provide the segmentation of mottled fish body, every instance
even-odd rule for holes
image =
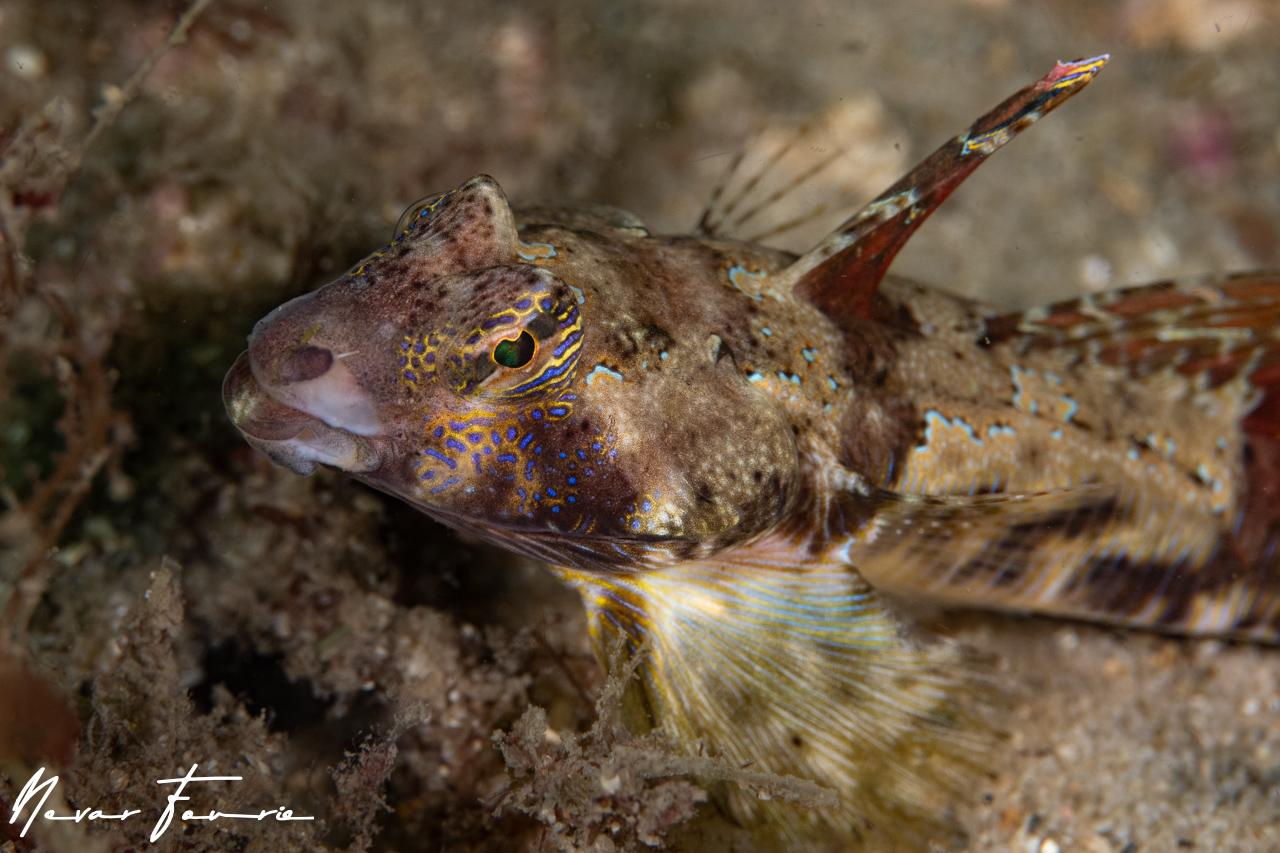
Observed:
[[[786,842],[875,831],[912,845],[943,837],[947,809],[937,795],[973,758],[974,746],[955,701],[969,683],[963,652],[951,644],[914,641],[876,590],[971,606],[1041,612],[1180,633],[1275,641],[1280,630],[1280,504],[1280,274],[1254,274],[1150,285],[1013,315],[884,274],[908,236],[988,154],[1085,86],[1107,61],[1106,57],[1061,64],[949,142],[803,257],[711,234],[655,236],[633,215],[599,205],[511,209],[497,184],[483,175],[420,206],[394,242],[333,283],[280,307],[258,323],[223,388],[229,414],[250,443],[299,474],[327,464],[406,501],[445,523],[547,562],[583,595],[597,648],[646,648],[640,695],[653,720],[679,739],[758,770],[810,779],[839,793],[838,807],[811,810],[728,792],[723,804],[737,820],[762,823]]]

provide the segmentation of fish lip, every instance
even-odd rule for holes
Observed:
[[[248,365],[261,391],[285,406],[320,420],[330,428],[361,436],[382,436],[386,431],[373,396],[366,390],[346,359],[356,352],[343,352],[343,345],[325,332],[326,323],[332,325],[330,313],[318,298],[326,288],[299,296],[279,306],[256,323],[248,338]],[[299,355],[310,350],[323,352],[329,356],[325,368],[312,376],[306,371],[301,375],[291,372]]]
[[[278,399],[253,373],[250,352],[244,351],[225,376],[222,388],[223,402],[230,419],[251,446],[267,455],[275,462],[299,474],[312,474],[318,464],[336,468],[354,474],[367,473],[381,466],[382,456],[373,439],[327,424],[323,419]]]

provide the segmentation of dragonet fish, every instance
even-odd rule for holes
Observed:
[[[1276,642],[1280,631],[1280,273],[1223,275],[1134,287],[1015,314],[885,274],[894,256],[936,207],[991,153],[1086,86],[1108,61],[1105,56],[1064,63],[995,107],[801,256],[713,233],[655,235],[634,215],[612,207],[578,204],[513,209],[494,179],[482,175],[418,205],[393,241],[333,282],[284,304],[259,321],[223,386],[226,409],[249,443],[299,475],[326,465],[405,501],[443,523],[544,562],[581,593],[598,653],[621,644],[644,653],[637,690],[647,717],[683,744],[760,771],[809,779],[838,793],[839,806],[808,809],[731,790],[720,799],[727,815],[799,846],[819,837],[861,839],[878,830],[923,846],[936,822],[930,786],[963,762],[965,653],[955,645],[912,636],[892,597],[1049,614],[1172,633]]]

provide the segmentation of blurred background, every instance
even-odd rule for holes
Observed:
[[[255,320],[284,300],[320,285],[387,240],[406,205],[485,171],[517,202],[582,198],[626,207],[658,231],[690,231],[736,151],[749,169],[790,143],[769,179],[799,190],[738,232],[746,238],[820,205],[828,214],[773,241],[800,251],[987,109],[1063,60],[1109,52],[1113,61],[1083,94],[999,152],[916,235],[892,271],[1012,308],[1160,278],[1280,265],[1280,5],[1270,0],[1001,0],[581,2],[214,1],[132,95],[125,82],[171,33],[184,3],[0,1],[0,358],[0,602],[4,602],[0,706],[4,799],[46,757],[77,755],[64,795],[119,810],[155,796],[150,782],[193,760],[256,768],[255,781],[218,801],[288,802],[325,818],[313,827],[191,828],[187,844],[340,849],[538,849],[540,826],[510,809],[491,819],[508,773],[488,738],[536,701],[560,731],[588,727],[598,675],[575,602],[534,567],[457,538],[407,509],[327,473],[304,480],[274,469],[242,444],[222,412],[219,385]],[[948,614],[940,627],[997,657],[1001,689],[1013,698],[996,777],[978,793],[968,820],[975,850],[1275,850],[1280,841],[1280,659],[1273,650],[1174,641],[1036,620]],[[125,849],[149,826],[40,827],[43,849]],[[118,119],[84,148],[94,118],[121,106]],[[831,166],[805,181],[806,168],[825,159]]]

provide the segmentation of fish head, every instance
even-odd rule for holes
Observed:
[[[792,496],[788,478],[797,464],[790,429],[780,416],[759,406],[732,367],[707,357],[687,369],[625,383],[582,366],[585,360],[622,366],[630,354],[615,352],[620,315],[635,314],[636,306],[610,307],[609,292],[632,293],[626,282],[614,281],[618,268],[560,267],[530,261],[505,196],[493,180],[482,175],[431,201],[393,242],[337,280],[277,308],[257,323],[223,386],[228,415],[250,444],[299,475],[327,465],[405,500],[439,520],[540,559],[575,566],[634,564],[658,555],[672,557],[728,534],[749,535]],[[723,443],[746,427],[753,452],[737,459]],[[739,470],[765,454],[767,470]]]

